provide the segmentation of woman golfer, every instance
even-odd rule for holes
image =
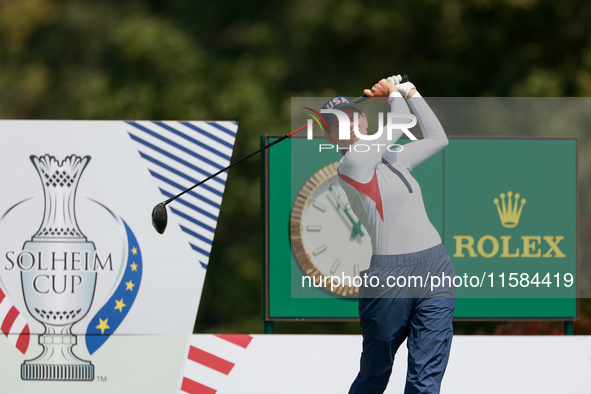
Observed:
[[[325,136],[330,143],[337,144],[345,152],[338,166],[339,181],[355,213],[370,234],[373,252],[369,269],[360,274],[373,279],[364,283],[380,284],[360,288],[359,311],[363,342],[359,373],[348,392],[366,394],[381,393],[385,390],[392,370],[395,353],[403,341],[407,338],[408,354],[408,372],[404,393],[438,393],[447,364],[453,336],[452,319],[455,304],[453,284],[432,289],[429,277],[443,274],[452,277],[456,274],[439,235],[427,216],[419,184],[410,174],[411,170],[440,151],[449,143],[439,121],[411,82],[401,83],[399,76],[381,80],[363,93],[370,97],[388,97],[392,113],[412,119],[408,105],[412,109],[425,138],[402,145],[402,149],[385,149],[403,135],[403,127],[393,130],[390,136],[384,131],[378,140],[365,141],[358,136],[367,134],[367,119],[361,108],[344,96],[337,96],[324,105],[323,109],[340,110],[350,117],[349,134],[340,129],[338,112],[323,114],[329,126]],[[374,149],[354,149],[358,141]]]

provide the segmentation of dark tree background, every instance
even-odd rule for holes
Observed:
[[[290,128],[290,98],[298,96],[328,96],[338,93],[356,96],[380,78],[396,73],[408,73],[424,95],[433,97],[516,96],[591,96],[591,3],[578,0],[422,0],[410,1],[388,0],[304,0],[287,2],[275,0],[216,1],[156,0],[101,1],[49,0],[0,0],[0,117],[8,119],[127,119],[240,120],[234,160],[258,148],[261,134],[285,134]],[[231,170],[195,332],[262,332],[259,161],[257,157]],[[579,135],[580,223],[581,264],[590,256],[591,226],[590,143],[586,134]],[[456,333],[543,334],[562,332],[562,324],[526,322],[498,323],[457,323]],[[357,322],[347,323],[277,323],[275,332],[359,333]],[[575,324],[575,333],[591,334],[591,304],[581,299],[581,320]]]

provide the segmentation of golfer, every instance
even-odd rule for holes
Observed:
[[[447,364],[453,336],[452,319],[455,303],[452,283],[431,290],[429,277],[443,274],[454,277],[455,271],[438,233],[427,217],[419,184],[409,172],[441,150],[449,143],[439,121],[411,82],[401,83],[399,76],[381,80],[363,93],[370,97],[388,97],[392,113],[405,116],[410,121],[410,105],[423,134],[423,139],[410,142],[396,149],[385,149],[403,135],[404,127],[393,130],[390,140],[385,130],[379,139],[367,141],[358,137],[367,134],[367,118],[360,107],[344,96],[337,96],[324,105],[323,109],[340,110],[349,117],[349,133],[339,131],[339,112],[323,114],[329,126],[324,136],[330,143],[339,145],[343,156],[338,166],[339,181],[346,194],[354,212],[370,234],[373,253],[368,271],[361,272],[380,286],[360,288],[359,311],[363,342],[359,372],[348,393],[383,393],[389,381],[396,351],[406,338],[408,349],[408,370],[404,393],[438,393]],[[355,149],[355,144],[364,144],[374,149]]]

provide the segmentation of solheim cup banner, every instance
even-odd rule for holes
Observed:
[[[133,392],[175,392],[186,350],[188,337],[192,332],[207,268],[227,175],[222,174],[171,204],[167,233],[160,235],[152,228],[150,214],[155,205],[229,165],[237,130],[236,122],[66,121],[1,121],[0,126],[0,158],[3,169],[0,174],[0,296],[0,392],[120,392],[122,386]]]

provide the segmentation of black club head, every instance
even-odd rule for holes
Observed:
[[[152,222],[153,226],[159,234],[163,234],[166,228],[167,224],[167,212],[165,203],[160,203],[153,208],[152,215]]]

